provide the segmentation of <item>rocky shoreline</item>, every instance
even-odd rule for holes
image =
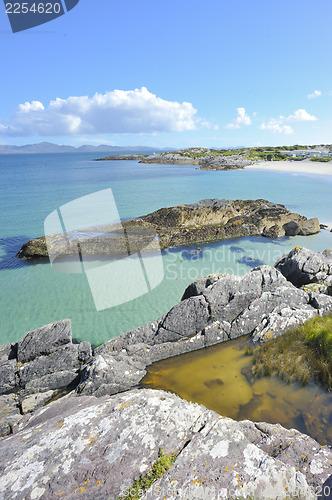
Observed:
[[[248,498],[251,494],[255,499],[300,498],[313,500],[332,474],[332,446],[321,446],[314,440],[297,431],[266,423],[238,422],[220,416],[202,406],[185,402],[178,397],[162,391],[138,388],[148,365],[156,361],[249,334],[253,342],[264,342],[318,314],[323,315],[332,312],[332,250],[316,253],[297,247],[278,261],[274,267],[262,266],[240,277],[226,274],[211,275],[196,281],[187,287],[181,301],[159,319],[121,335],[92,350],[89,342],[75,343],[72,338],[70,320],[64,320],[27,333],[20,342],[1,346],[0,351],[0,431],[3,438],[0,442],[0,491],[8,498],[22,499],[55,498],[62,492],[66,499],[78,498],[83,492],[87,499],[118,498],[141,475],[148,471],[156,460],[160,449],[176,454],[177,458],[170,471],[156,483],[164,493],[174,487],[175,498]],[[163,498],[166,494],[156,493],[155,498]]]
[[[255,200],[240,200],[206,199],[192,204],[184,204],[160,209],[144,216],[117,224],[89,229],[81,229],[77,234],[73,233],[64,235],[49,235],[47,242],[55,256],[65,256],[76,255],[78,243],[86,256],[102,255],[118,257],[128,255],[128,245],[124,243],[124,231],[130,239],[130,253],[134,253],[152,243],[157,234],[161,249],[202,244],[240,237],[262,235],[266,237],[275,238],[282,236],[309,235],[320,232],[320,226],[317,218],[308,219],[300,214],[289,212],[284,205],[273,203],[263,199]],[[25,260],[36,260],[48,257],[48,250],[45,237],[40,237],[24,244],[15,257]]]
[[[186,150],[181,150],[174,152],[161,153],[150,155],[142,155],[138,154],[130,155],[122,155],[110,156],[98,159],[95,161],[126,160],[140,160],[139,163],[154,164],[192,165],[198,165],[197,169],[208,170],[227,170],[242,169],[246,166],[254,164],[255,162],[247,159],[239,154],[232,154],[230,157],[218,151],[204,148],[191,148]]]
[[[151,155],[145,154],[121,154],[117,155],[111,155],[107,157],[95,159],[94,161],[101,161],[130,160],[144,160],[144,159],[149,157]]]

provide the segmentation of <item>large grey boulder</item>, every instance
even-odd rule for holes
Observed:
[[[101,355],[97,355],[87,366],[81,374],[81,380],[77,390],[78,394],[88,395],[92,394],[99,397],[108,394],[112,395],[132,388],[138,385],[139,381],[143,378],[146,373],[144,364],[139,361],[135,361],[135,357],[130,357],[125,353],[117,353],[112,356],[107,354]]]
[[[37,357],[43,355],[47,355],[55,351],[58,347],[72,343],[71,321],[67,319],[50,324],[29,332],[24,336],[22,340],[18,342],[18,347],[17,358],[19,362],[25,363],[33,360]]]
[[[275,263],[275,267],[292,283],[296,286],[306,285],[312,283],[323,283],[328,287],[332,287],[332,250],[328,249],[321,253],[319,252],[314,252],[308,249],[300,247],[295,247],[292,251],[284,255]]]
[[[0,394],[5,396],[0,402],[5,408],[0,415],[0,436],[6,434],[14,429],[12,416],[16,421],[17,411],[20,417],[23,413],[30,412],[48,401],[61,390],[69,386],[78,384],[81,372],[92,357],[91,344],[86,341],[74,344],[72,340],[72,333],[70,320],[63,320],[29,332],[17,344],[6,344],[0,347]],[[6,399],[5,395],[15,398],[17,405],[8,405],[12,400]]]
[[[26,363],[22,365],[19,371],[20,377],[20,387],[25,388],[29,387],[29,383],[36,380],[40,387],[40,391],[44,392],[44,391],[57,388],[53,386],[43,384],[44,377],[53,374],[67,372],[72,374],[69,383],[76,377],[80,367],[80,362],[78,358],[78,345],[68,344],[58,348],[48,356],[40,356],[29,363]],[[61,385],[57,387],[62,387],[64,385]]]
[[[175,395],[162,391],[143,389],[98,399],[92,397],[70,398],[58,401],[38,410],[31,417],[25,416],[19,432],[0,440],[0,490],[4,498],[14,500],[30,500],[63,498],[70,500],[83,497],[89,500],[115,499],[126,492],[138,477],[147,473],[156,461],[160,451],[177,454],[176,461],[167,473],[150,489],[145,498],[176,498],[180,500],[246,498],[250,495],[257,500],[293,498],[308,500],[316,498],[314,492],[319,489],[331,473],[332,450],[295,430],[287,430],[279,425],[257,424],[248,421],[238,422],[218,415],[202,406],[187,402]]]
[[[15,359],[11,360],[0,361],[0,394],[4,394],[9,392],[13,392],[17,383],[17,363]]]

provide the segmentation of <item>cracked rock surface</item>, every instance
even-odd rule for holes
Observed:
[[[252,497],[258,500],[292,498],[307,500],[316,498],[314,492],[319,489],[331,473],[332,449],[326,446],[321,447],[316,441],[294,430],[287,430],[281,426],[247,421],[238,422],[222,417],[200,405],[189,403],[170,393],[148,389],[137,390],[98,399],[90,396],[60,400],[38,410],[31,416],[26,416],[19,432],[0,441],[0,490],[4,498],[22,500],[63,498],[67,500],[82,498],[94,500],[115,499],[133,485],[134,480],[149,471],[157,459],[160,448],[165,453],[175,453],[178,457],[170,469],[153,487],[153,498],[206,499]]]
[[[0,437],[15,431],[17,424],[25,413],[31,412],[49,401],[61,390],[78,381],[80,372],[91,358],[92,352],[90,343],[85,341],[78,344],[73,344],[70,320],[63,320],[29,332],[17,344],[6,344],[0,347]]]
[[[332,292],[332,250],[328,249],[321,253],[319,252],[314,252],[308,249],[300,247],[296,247],[290,252],[281,257],[276,263],[275,266],[284,276],[296,286],[306,285],[312,283],[320,283],[321,285],[325,285],[325,291],[328,287]]]

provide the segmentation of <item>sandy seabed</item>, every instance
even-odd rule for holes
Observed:
[[[266,161],[258,162],[253,165],[247,166],[246,169],[267,170],[271,170],[283,172],[300,173],[312,174],[317,175],[332,175],[332,160],[329,162],[313,162],[309,160],[295,161],[289,161]]]

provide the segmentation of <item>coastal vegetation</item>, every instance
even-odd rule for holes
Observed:
[[[314,157],[310,159],[310,161],[323,162],[328,162],[332,160],[332,158],[327,156],[328,157]]]
[[[298,379],[304,386],[314,379],[330,392],[332,389],[332,314],[322,317],[316,317],[308,321],[302,325],[258,347],[254,348],[248,349],[248,354],[253,354],[253,372],[255,376],[267,376],[278,375],[287,383]]]
[[[292,146],[277,146],[255,147],[232,148],[226,149],[214,149],[194,147],[193,148],[183,149],[177,151],[165,152],[160,155],[164,157],[168,155],[177,155],[184,158],[198,159],[208,156],[220,157],[239,156],[246,160],[256,160],[279,161],[290,159],[303,159],[303,157],[291,156],[288,153],[292,151],[299,151],[301,150],[310,152],[319,148],[323,148],[332,152],[332,145],[301,145],[297,144]],[[327,159],[322,161],[331,161],[332,157],[326,156]],[[314,161],[319,161],[318,157],[314,157]]]
[[[131,488],[127,489],[126,496],[121,496],[116,500],[138,500],[142,498],[144,494],[152,485],[156,481],[164,475],[169,469],[176,460],[176,453],[169,454],[165,453],[160,448],[159,452],[159,456],[157,460],[153,465],[149,472],[135,480]]]

